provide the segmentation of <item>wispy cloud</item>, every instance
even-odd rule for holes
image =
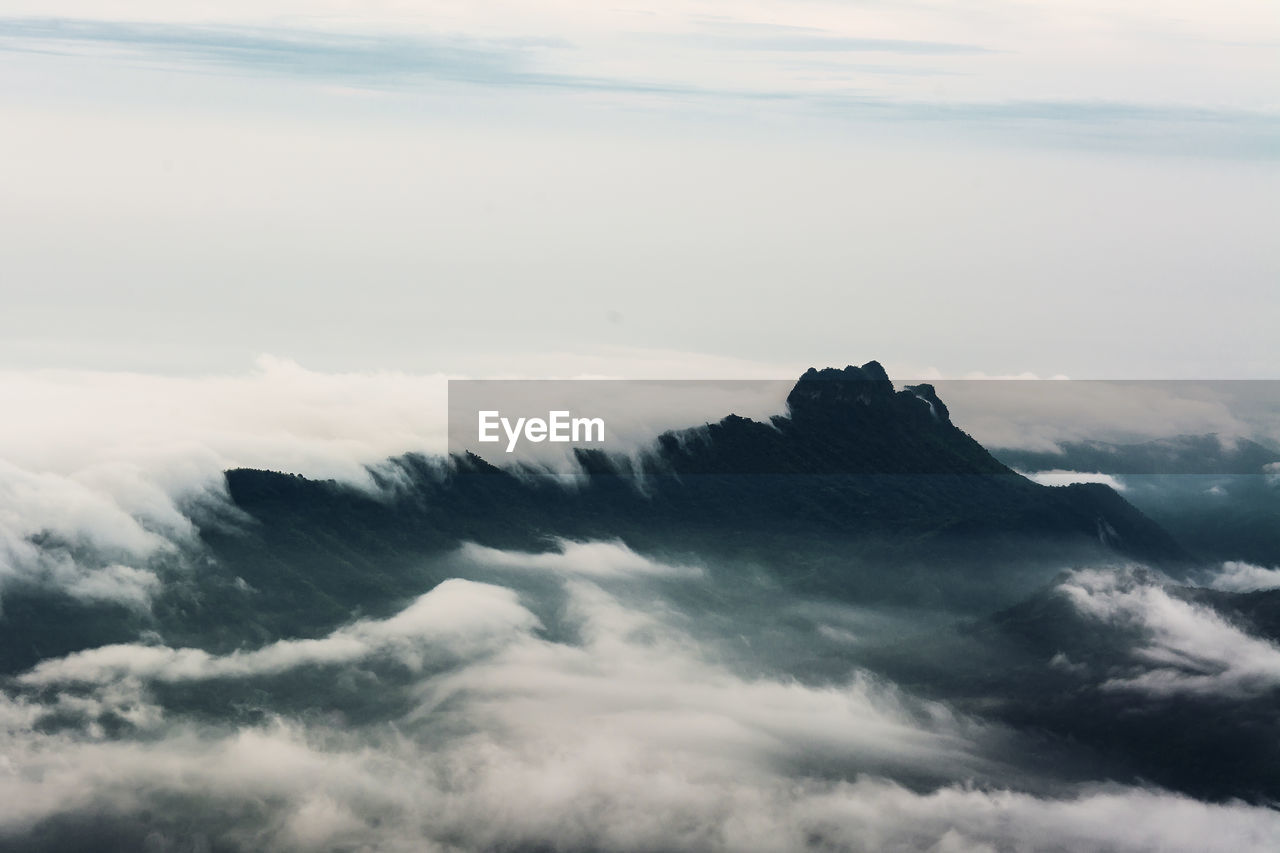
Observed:
[[[776,55],[831,58],[841,54],[894,54],[902,57],[977,58],[1005,51],[965,42],[841,36],[816,28],[759,26],[744,31],[736,28],[682,34],[649,33],[646,42],[673,44],[683,59],[673,71],[660,62],[645,63],[654,74],[637,74],[634,67],[595,74],[601,56],[564,39],[532,36],[502,38],[416,32],[412,35],[226,24],[204,26],[66,18],[0,18],[0,51],[122,57],[203,69],[276,74],[392,90],[433,82],[515,88],[791,103],[812,113],[856,121],[932,121],[1003,125],[1106,127],[1113,134],[1125,127],[1159,126],[1166,135],[1173,124],[1209,128],[1234,127],[1251,134],[1250,151],[1274,153],[1280,133],[1280,117],[1264,112],[1101,99],[1059,98],[929,99],[850,86],[851,74],[863,81],[887,74],[952,74],[953,67],[923,68],[907,64],[892,68],[834,67],[821,87],[778,71],[738,82],[705,72],[719,63],[708,55],[736,49],[755,55],[755,68],[769,70]],[[1213,145],[1198,137],[1194,144]]]
[[[572,49],[566,40],[532,38],[481,39],[462,36],[335,33],[311,29],[217,26],[188,26],[75,19],[10,19],[0,19],[0,50],[62,54],[93,52],[232,71],[266,72],[394,89],[425,80],[502,87],[533,87],[650,94],[718,94],[694,85],[599,77],[541,70],[537,60],[541,52]],[[784,96],[776,93],[739,92],[741,97]]]
[[[566,42],[541,39],[511,39],[499,43],[462,37],[369,35],[312,30],[232,26],[197,26],[72,19],[10,19],[0,20],[0,46],[11,51],[73,52],[90,50],[121,51],[180,61],[323,77],[382,79],[419,75],[462,82],[508,84],[551,79],[528,70],[529,55],[536,50],[568,47]]]
[[[850,36],[819,27],[718,18],[697,20],[694,32],[665,37],[700,46],[727,49],[774,52],[808,52],[823,53],[868,52],[942,56],[955,55],[976,55],[999,52],[985,46],[974,43],[940,40]]]
[[[509,569],[528,570],[601,578],[634,576],[643,577],[699,577],[702,571],[696,566],[672,565],[654,560],[638,554],[621,542],[577,542],[561,539],[556,542],[557,552],[529,553],[508,551],[467,543],[462,547],[460,555],[464,560],[478,565]]]
[[[775,52],[858,53],[868,52],[939,56],[974,55],[987,54],[997,52],[981,45],[949,42],[879,38],[856,38],[835,36],[827,34],[801,34],[781,32],[776,34],[742,37],[714,36],[695,36],[691,38],[707,45],[724,49]]]
[[[1280,686],[1280,647],[1237,626],[1209,607],[1172,595],[1158,579],[1145,571],[1080,570],[1059,587],[1081,614],[1104,623],[1137,628],[1143,637],[1131,652],[1138,671],[1111,678],[1102,685],[1105,689],[1135,691],[1157,696],[1180,694],[1243,697],[1267,694]]]
[[[472,654],[504,643],[515,633],[532,630],[538,623],[535,616],[520,606],[513,591],[502,588],[453,578],[430,590],[397,615],[385,620],[360,620],[317,639],[282,640],[256,650],[219,656],[197,649],[135,644],[108,645],[78,652],[64,658],[46,660],[18,680],[22,684],[35,686],[70,682],[106,684],[123,679],[141,679],[163,682],[179,682],[276,674],[301,666],[350,664],[378,654],[390,654],[406,666],[417,668],[426,654]]]

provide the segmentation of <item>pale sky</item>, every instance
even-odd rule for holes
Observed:
[[[672,2],[611,7],[575,0],[536,3],[9,1],[0,9],[0,369],[96,369],[188,374],[248,372],[263,352],[321,371],[381,370],[482,375],[790,375],[797,367],[878,360],[909,374],[1024,373],[1086,377],[1275,378],[1280,360],[1280,171],[1280,16],[1269,2]]]

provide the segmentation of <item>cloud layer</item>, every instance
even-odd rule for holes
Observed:
[[[1137,629],[1141,638],[1131,652],[1136,671],[1108,679],[1103,686],[1109,689],[1135,691],[1156,696],[1184,694],[1220,697],[1246,697],[1266,694],[1280,687],[1280,646],[1253,634],[1207,606],[1175,595],[1156,575],[1143,571],[1080,570],[1059,587],[1082,615],[1114,626]],[[1240,575],[1240,569],[1227,568],[1228,578]]]
[[[1154,790],[1114,786],[1072,787],[1049,795],[972,782],[1003,766],[998,750],[1009,735],[859,672],[825,685],[738,672],[724,650],[685,631],[662,595],[627,585],[643,569],[613,544],[585,543],[552,555],[483,551],[466,557],[559,579],[572,638],[552,639],[533,610],[548,603],[527,592],[460,580],[448,581],[387,620],[359,620],[320,640],[280,642],[254,651],[217,656],[161,646],[116,646],[47,661],[6,689],[0,711],[5,763],[0,769],[0,838],[85,844],[87,826],[107,827],[99,842],[167,850],[189,845],[294,851],[334,849],[464,851],[526,846],[557,850],[959,851],[1092,849],[1196,851],[1223,844],[1239,850],[1264,850],[1280,827],[1274,811],[1237,804],[1213,805]],[[337,726],[323,714],[273,713],[260,723],[203,722],[165,705],[162,684],[253,681],[266,697],[289,671],[320,667],[332,691],[383,656],[406,669],[378,671],[385,697],[402,692],[413,699],[392,721]],[[581,562],[589,553],[620,567],[585,582]],[[1112,587],[1081,577],[1075,583],[1105,603]],[[101,727],[108,715],[117,720],[113,736]],[[328,696],[315,695],[311,704],[323,713]]]

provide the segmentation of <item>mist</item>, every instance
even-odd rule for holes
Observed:
[[[717,850],[1056,849],[1196,850],[1226,841],[1236,849],[1261,849],[1280,827],[1273,810],[1234,803],[1212,805],[1148,785],[1101,785],[1062,775],[1060,765],[1035,760],[1034,737],[913,695],[851,661],[838,677],[796,680],[794,659],[761,671],[748,649],[780,626],[738,621],[738,636],[698,628],[707,618],[681,604],[680,586],[706,586],[705,576],[653,563],[614,543],[566,543],[556,552],[535,555],[467,547],[448,561],[485,580],[448,580],[386,619],[359,619],[324,637],[217,655],[149,643],[104,647],[45,661],[5,684],[5,754],[0,834],[36,850],[94,842],[98,849],[280,849],[471,850],[494,849]],[[784,629],[818,657],[837,645],[810,620],[793,620]],[[613,568],[582,573],[584,553]],[[796,605],[774,595],[772,607],[795,612]],[[253,719],[241,718],[246,701],[257,707]]]

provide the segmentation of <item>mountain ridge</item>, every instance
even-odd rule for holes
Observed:
[[[235,505],[270,528],[274,522],[296,530],[323,524],[325,537],[354,519],[356,539],[387,536],[420,550],[442,550],[470,540],[501,547],[545,548],[551,539],[617,538],[639,547],[727,545],[731,550],[756,542],[763,550],[780,537],[803,546],[849,548],[895,559],[945,542],[954,549],[946,558],[995,556],[985,546],[1013,554],[1019,541],[1069,542],[1088,551],[1160,562],[1186,558],[1175,539],[1105,485],[1040,486],[1012,471],[956,425],[930,386],[896,387],[874,360],[860,367],[809,369],[787,396],[788,412],[763,422],[732,415],[695,429],[664,433],[640,461],[581,448],[574,454],[582,476],[572,485],[496,466],[473,454],[451,456],[446,466],[412,453],[389,461],[392,471],[370,472],[387,494],[378,499],[332,484],[245,469],[227,471],[227,489]]]

